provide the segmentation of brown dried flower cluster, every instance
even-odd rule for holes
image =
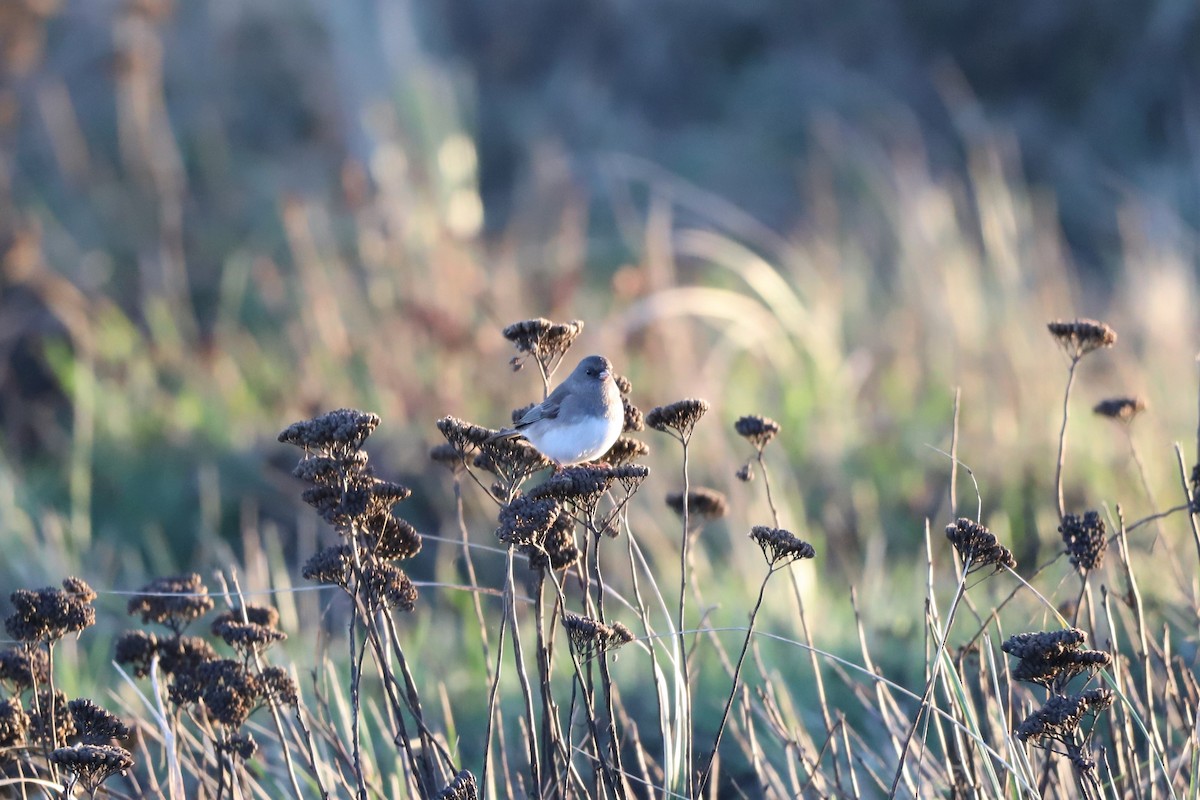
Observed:
[[[1047,324],[1049,331],[1066,353],[1076,361],[1096,349],[1111,347],[1116,343],[1118,337],[1115,331],[1105,323],[1090,319],[1081,318],[1069,321],[1054,321]]]
[[[447,786],[442,789],[435,797],[435,800],[478,800],[478,789],[475,777],[470,771],[464,769],[457,773]]]
[[[631,463],[648,455],[650,451],[649,447],[642,441],[626,436],[621,436],[601,459],[601,461],[615,467]]]
[[[277,610],[271,607],[248,604],[243,608],[237,608],[224,612],[213,621],[211,628],[214,635],[219,637],[232,647],[240,654],[247,657],[262,652],[275,643],[287,638],[285,633],[277,629],[279,618]]]
[[[1032,739],[1036,741],[1055,740],[1070,745],[1074,743],[1076,731],[1086,714],[1095,715],[1112,705],[1114,698],[1112,691],[1108,688],[1098,687],[1073,695],[1052,694],[1043,706],[1034,712],[1017,727],[1016,734],[1021,741]]]
[[[120,747],[101,744],[78,744],[71,747],[56,748],[49,756],[49,760],[69,774],[68,792],[76,786],[82,787],[89,795],[94,797],[97,790],[107,779],[116,774],[123,774],[134,765],[134,761],[130,753]]]
[[[1148,405],[1144,399],[1139,397],[1119,397],[1104,399],[1093,407],[1093,412],[1098,415],[1106,417],[1122,422],[1130,422],[1138,415],[1147,409]]]
[[[701,520],[712,520],[724,517],[728,510],[725,495],[711,488],[699,487],[688,492],[687,499],[687,509],[689,517]],[[666,495],[666,504],[677,514],[682,516],[684,511],[684,498],[682,492],[675,492]]]
[[[956,522],[947,526],[945,530],[947,538],[955,548],[970,573],[991,565],[998,571],[1004,567],[1011,569],[1015,568],[1016,562],[1010,550],[998,543],[996,537],[985,527],[967,518],[959,518]]]
[[[498,539],[505,544],[521,547],[540,547],[546,536],[555,524],[562,512],[560,502],[554,497],[529,494],[517,497],[500,510],[498,519],[499,525],[495,532]]]
[[[142,587],[128,602],[127,611],[130,615],[140,615],[143,622],[161,624],[178,634],[191,622],[212,610],[214,603],[199,575],[193,574],[159,578]]]
[[[556,323],[544,318],[536,318],[512,323],[502,330],[502,335],[512,343],[519,352],[529,354],[540,360],[555,357],[561,358],[567,351],[584,328],[584,323],[578,320],[562,323]],[[514,369],[520,369],[522,359],[518,357],[513,359]]]
[[[95,610],[91,603],[96,597],[96,593],[84,582],[77,578],[68,578],[62,582],[63,589],[45,588],[37,590],[18,589],[10,594],[10,599],[16,611],[5,620],[6,631],[14,639],[27,643],[56,641],[68,633],[78,632],[95,624]]]
[[[49,679],[49,657],[47,651],[33,643],[29,643],[0,650],[0,683],[4,683],[13,693],[38,685],[47,683]]]
[[[560,514],[546,534],[539,547],[527,547],[530,567],[535,570],[549,568],[555,571],[560,571],[569,567],[579,559],[580,551],[576,543],[574,533],[577,521],[569,514]]]
[[[815,558],[815,550],[810,544],[799,539],[791,531],[765,526],[755,526],[748,536],[759,545],[768,564],[772,569],[798,560]]]
[[[1105,523],[1096,510],[1088,510],[1082,518],[1074,514],[1065,514],[1058,529],[1062,537],[1071,563],[1082,571],[1089,571],[1102,566],[1108,543]]]
[[[319,416],[309,420],[294,423],[279,434],[278,438],[280,442],[292,444],[307,451],[325,452],[332,456],[346,456],[360,449],[363,443],[374,431],[380,422],[379,416],[369,412],[343,408]]]
[[[1012,670],[1013,678],[1043,686],[1053,693],[1061,693],[1074,677],[1084,672],[1092,672],[1105,667],[1111,662],[1111,656],[1107,652],[1081,649],[1087,635],[1081,630],[1070,628],[1063,630],[1017,634],[1007,640],[1002,646],[1003,651],[1019,659],[1019,663]]]
[[[130,734],[130,730],[122,721],[110,712],[86,697],[69,701],[68,706],[77,734],[85,744],[106,744],[115,739],[126,739]]]
[[[692,398],[678,401],[665,406],[655,407],[645,418],[645,424],[653,429],[673,435],[685,443],[689,440],[696,424],[709,408],[709,404],[701,399]]]
[[[17,697],[10,697],[0,702],[0,748],[14,747],[25,743],[29,727],[29,718]]]
[[[740,417],[734,424],[736,433],[751,443],[760,453],[780,431],[780,427],[778,423],[770,418],[754,415]]]
[[[563,623],[573,648],[577,655],[582,658],[587,658],[609,650],[618,648],[633,641],[636,637],[626,626],[619,622],[615,622],[609,625],[592,618],[569,611],[563,611]]]

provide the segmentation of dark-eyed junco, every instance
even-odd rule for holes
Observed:
[[[583,359],[569,376],[551,392],[545,400],[525,413],[513,428],[502,430],[492,437],[496,439],[522,435],[537,449],[560,467],[593,460],[607,452],[622,433],[624,419],[623,404],[610,361],[603,356],[593,355]]]

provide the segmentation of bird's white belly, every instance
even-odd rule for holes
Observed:
[[[567,426],[559,424],[546,426],[536,425],[540,430],[528,429],[524,431],[529,441],[544,455],[562,465],[569,465],[593,460],[603,455],[612,445],[619,436],[623,425],[623,415],[616,415],[614,419],[595,418]]]

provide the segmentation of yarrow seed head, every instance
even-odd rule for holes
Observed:
[[[1145,400],[1139,397],[1118,397],[1103,400],[1093,407],[1093,412],[1098,415],[1106,417],[1122,422],[1131,422],[1137,415],[1146,410],[1148,406]]]
[[[25,743],[29,727],[29,719],[18,698],[10,697],[0,702],[0,748],[14,747]]]
[[[727,504],[725,496],[721,493],[709,488],[699,487],[688,492],[687,499],[687,509],[689,517],[705,520],[717,519],[725,516],[727,512]],[[666,504],[677,514],[683,517],[684,509],[684,498],[682,492],[675,492],[666,495]]]
[[[688,442],[696,424],[709,408],[709,404],[705,400],[692,398],[678,401],[665,406],[655,407],[645,418],[645,424],[655,430],[669,433],[673,432],[682,442]]]
[[[1110,326],[1096,320],[1082,318],[1069,321],[1055,321],[1048,323],[1048,329],[1057,342],[1072,359],[1076,361],[1096,349],[1111,347],[1117,342],[1117,334]]]
[[[560,571],[569,567],[579,559],[580,552],[576,543],[574,533],[576,522],[570,514],[560,514],[545,536],[540,548],[533,546],[527,547],[530,567],[535,570],[549,568],[555,571]]]
[[[630,463],[649,454],[649,447],[644,443],[631,437],[621,436],[600,460],[612,466],[618,466]]]
[[[638,432],[644,430],[645,426],[645,419],[639,408],[631,403],[627,398],[622,397],[623,409],[623,417],[624,419],[622,431],[624,433]]]
[[[503,329],[503,336],[517,348],[518,352],[530,355],[548,367],[552,361],[560,360],[584,328],[584,323],[578,320],[565,323],[556,323],[544,318],[536,318],[513,323]],[[512,362],[514,370],[520,369],[524,360],[518,356]]]
[[[1058,529],[1062,537],[1071,563],[1084,572],[1099,568],[1103,563],[1104,556],[1108,546],[1105,523],[1096,510],[1088,510],[1082,518],[1073,514],[1065,514]]]
[[[142,587],[129,601],[126,611],[131,615],[141,615],[143,622],[151,622],[164,625],[178,633],[192,621],[204,615],[213,608],[214,603],[199,575],[193,574],[159,578]]]
[[[102,744],[78,744],[71,747],[60,747],[50,753],[49,760],[72,776],[71,786],[77,784],[94,798],[97,788],[113,775],[125,773],[135,763],[129,752],[120,747]]]
[[[1085,671],[1093,671],[1107,666],[1111,661],[1111,657],[1107,652],[1081,649],[1087,635],[1081,630],[1070,628],[1056,631],[1016,634],[1001,645],[1003,651],[1019,659],[1012,672],[1013,678],[1043,686],[1053,692],[1061,692],[1074,677]]]
[[[457,773],[450,783],[436,795],[435,800],[478,800],[478,790],[475,776],[469,771],[465,769]]]
[[[562,511],[559,501],[554,497],[544,496],[536,497],[531,494],[517,497],[500,510],[498,519],[499,525],[495,532],[498,539],[505,544],[523,547],[540,544],[554,525]]]
[[[760,452],[764,449],[769,442],[779,433],[780,427],[777,422],[769,418],[755,415],[740,417],[733,425],[738,435],[746,439]]]
[[[0,682],[5,683],[15,693],[34,686],[49,683],[49,657],[45,649],[35,645],[19,645],[0,650]]]
[[[6,630],[13,639],[29,643],[55,641],[68,633],[78,632],[95,623],[95,609],[90,604],[96,595],[89,585],[77,578],[68,578],[62,582],[63,589],[45,588],[37,590],[18,589],[10,594],[10,599],[16,611],[5,620]]]
[[[278,438],[280,442],[292,444],[305,450],[313,450],[333,454],[345,454],[358,449],[380,423],[380,417],[373,413],[344,408],[322,414],[312,419],[294,423],[279,434]]]
[[[1111,706],[1114,698],[1111,689],[1098,687],[1075,695],[1052,694],[1043,706],[1026,718],[1017,728],[1016,735],[1022,742],[1031,739],[1037,741],[1054,740],[1074,746],[1076,731],[1084,716],[1089,713],[1094,715]]]
[[[78,698],[68,703],[76,731],[85,744],[106,744],[113,739],[126,739],[131,731],[119,718],[87,698]]]
[[[815,558],[815,549],[809,544],[799,539],[789,531],[782,529],[765,526],[754,526],[748,536],[759,545],[769,566],[773,569],[777,566],[803,559]]]
[[[967,566],[967,572],[970,573],[990,565],[994,565],[997,572],[1003,567],[1015,568],[1016,562],[1010,550],[998,543],[995,536],[985,527],[967,518],[959,518],[956,522],[948,525],[945,530],[948,539],[958,552],[960,557]]]
[[[580,657],[587,658],[605,651],[618,648],[632,641],[636,638],[626,626],[618,622],[610,626],[598,620],[569,611],[563,611],[563,623],[573,648]]]
[[[413,610],[418,596],[416,587],[401,569],[388,562],[375,562],[365,565],[362,574],[362,586],[369,606],[396,609],[407,612]]]

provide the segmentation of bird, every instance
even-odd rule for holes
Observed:
[[[624,407],[611,362],[605,356],[591,355],[581,360],[570,375],[549,394],[544,401],[525,412],[513,427],[500,430],[489,439],[494,440],[522,436],[559,468],[594,460],[606,453],[620,436],[624,425]]]

